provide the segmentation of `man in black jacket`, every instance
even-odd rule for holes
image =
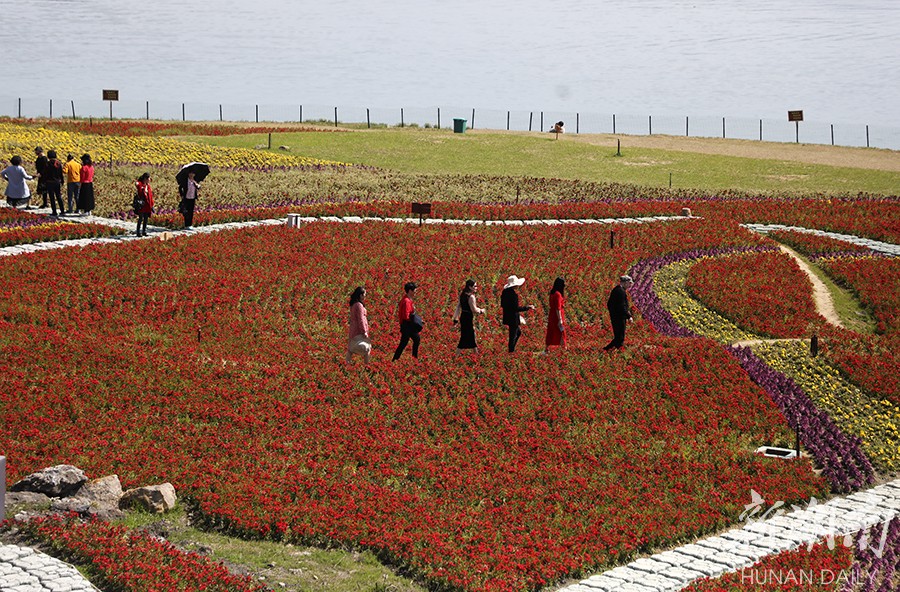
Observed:
[[[510,353],[514,352],[518,340],[521,335],[520,324],[520,313],[535,309],[534,305],[523,306],[519,306],[519,300],[515,288],[524,284],[525,279],[511,274],[508,278],[501,295],[500,303],[503,313],[503,324],[508,326],[509,334],[508,350]]]
[[[627,291],[633,285],[633,281],[630,276],[624,275],[620,277],[619,284],[612,291],[608,300],[607,304],[614,335],[613,339],[608,345],[604,347],[604,350],[618,349],[623,346],[625,337],[626,322],[632,318],[629,307]]]
[[[45,183],[44,172],[44,168],[49,161],[48,157],[44,154],[41,146],[37,146],[34,150],[36,156],[35,167],[37,178],[38,178],[37,183],[36,192],[41,195],[42,201],[41,208],[47,208],[48,194]]]

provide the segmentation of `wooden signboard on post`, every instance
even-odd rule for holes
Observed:
[[[431,215],[431,203],[417,203],[413,202],[411,212],[414,214],[419,214],[420,226],[422,225],[423,221],[423,215]]]
[[[113,120],[113,110],[112,103],[119,100],[119,91],[112,89],[103,89],[102,91],[103,101],[109,101],[110,119]]]
[[[803,110],[788,110],[788,122],[795,122],[795,142],[799,144],[799,122],[803,121]]]

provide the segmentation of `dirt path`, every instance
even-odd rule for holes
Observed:
[[[823,282],[819,279],[806,263],[799,256],[795,251],[783,245],[779,245],[780,250],[793,257],[802,270],[806,273],[813,285],[814,296],[817,312],[823,316],[829,323],[839,327],[844,328],[844,326],[836,311],[830,292]]]

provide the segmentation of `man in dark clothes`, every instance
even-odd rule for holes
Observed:
[[[503,312],[503,324],[508,326],[509,332],[508,351],[513,354],[518,340],[521,335],[520,324],[520,313],[535,309],[534,305],[523,306],[519,306],[519,300],[515,288],[524,284],[525,280],[514,275],[510,275],[501,294],[500,304]]]
[[[607,304],[614,335],[613,339],[608,345],[604,347],[604,350],[618,349],[622,347],[624,343],[626,326],[626,322],[632,318],[629,307],[627,291],[633,285],[633,281],[630,276],[624,275],[620,277],[620,283],[612,291],[608,300]]]
[[[35,166],[36,174],[38,178],[37,183],[36,192],[40,194],[42,201],[41,208],[47,208],[48,192],[45,183],[45,179],[43,174],[44,168],[49,161],[48,157],[44,155],[42,147],[38,146],[34,150],[36,157]]]

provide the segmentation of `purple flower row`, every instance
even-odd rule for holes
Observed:
[[[754,382],[761,386],[781,410],[791,428],[800,431],[801,440],[819,464],[835,491],[847,492],[871,483],[874,479],[874,469],[862,450],[860,438],[843,433],[829,416],[815,405],[807,394],[790,378],[770,368],[748,348],[728,347],[727,351],[735,357]],[[656,272],[665,266],[682,261],[740,252],[760,252],[772,250],[768,247],[749,247],[698,250],[640,261],[630,270],[635,283],[632,289],[632,300],[645,319],[652,323],[656,330],[665,335],[675,337],[699,337],[696,333],[678,324],[669,312],[665,310],[653,288],[653,278]]]
[[[20,218],[4,222],[0,222],[0,230],[4,230],[23,229],[47,224],[57,222],[57,220],[41,215],[35,215],[34,217]]]
[[[867,592],[894,592],[897,588],[895,581],[900,575],[900,517],[896,517],[887,523],[882,523],[860,532],[857,536],[861,543],[857,545],[854,564],[846,578],[841,592],[850,592],[857,589]]]

